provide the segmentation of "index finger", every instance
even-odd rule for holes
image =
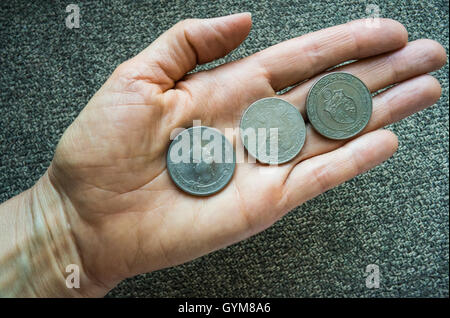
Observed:
[[[398,49],[407,44],[408,36],[405,27],[397,21],[389,19],[380,19],[378,24],[368,23],[370,19],[363,19],[332,27],[295,38],[275,45],[242,60],[256,66],[257,72],[265,76],[274,90],[277,91],[309,78],[320,72],[345,61],[364,58]]]

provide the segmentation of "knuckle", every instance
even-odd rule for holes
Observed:
[[[129,78],[133,76],[133,68],[129,60],[127,60],[118,65],[115,69],[113,73],[113,76],[116,77]]]
[[[175,25],[176,28],[185,29],[187,29],[193,25],[197,24],[199,20],[200,19],[191,18],[187,18],[189,19],[185,19],[179,22]]]
[[[322,165],[313,169],[311,174],[312,176],[313,182],[318,186],[320,193],[323,193],[330,189],[330,173],[327,167],[323,165]]]
[[[366,149],[366,153],[362,153],[358,151],[347,150],[349,151],[349,160],[351,163],[350,167],[352,168],[351,173],[352,176],[356,176],[365,172],[367,169],[366,165],[364,163],[363,157],[369,158],[373,158],[377,155],[375,155],[375,151],[369,148],[370,149]]]

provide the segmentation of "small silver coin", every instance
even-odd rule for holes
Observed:
[[[184,130],[174,138],[168,149],[166,160],[169,174],[174,183],[182,190],[193,195],[200,196],[205,196],[213,194],[221,190],[228,184],[232,177],[234,172],[236,159],[233,147],[223,134],[216,129],[204,126],[196,126]]]
[[[372,97],[370,91],[362,81],[356,77],[348,73],[340,72],[334,72],[321,77],[311,88],[307,97],[306,105],[308,118],[311,123],[317,132],[328,138],[338,140],[350,138],[362,131],[369,121],[372,113]]]
[[[300,151],[304,144],[306,136],[306,130],[305,123],[301,114],[295,107],[288,102],[278,98],[263,98],[250,105],[244,113],[241,119],[240,126],[240,133],[242,141],[249,154],[262,163],[271,164],[281,164],[292,160]]]

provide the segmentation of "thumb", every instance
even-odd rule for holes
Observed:
[[[209,62],[224,56],[237,47],[247,36],[251,28],[251,17],[250,13],[240,13],[227,16],[208,19],[189,19],[180,22],[164,33],[148,47],[132,59],[130,61],[134,67],[139,67],[141,76],[146,77],[150,80],[160,85],[164,91],[173,87],[176,81],[182,78],[186,73],[195,68],[197,64],[201,64]]]

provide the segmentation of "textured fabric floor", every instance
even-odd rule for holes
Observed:
[[[375,169],[332,190],[294,210],[268,230],[248,240],[180,266],[128,279],[111,291],[108,296],[187,297],[207,296],[378,297],[449,296],[449,160],[448,66],[435,74],[443,85],[443,94],[438,104],[391,127],[399,136],[400,147],[394,157]],[[253,13],[253,29],[243,45],[220,63],[246,56],[283,40],[353,19],[365,17],[367,1],[247,1],[228,0],[207,2],[185,1],[75,1],[81,8],[81,26],[78,30],[65,28],[65,1],[2,1],[0,5],[0,203],[30,187],[43,174],[49,163],[59,137],[118,64],[142,50],[162,32],[181,19],[192,17],[210,17],[245,11]],[[437,40],[448,49],[448,1],[377,1],[381,16],[397,19],[407,27],[411,40],[425,37]],[[364,272],[367,264],[379,264],[381,276],[380,289],[366,289]]]

